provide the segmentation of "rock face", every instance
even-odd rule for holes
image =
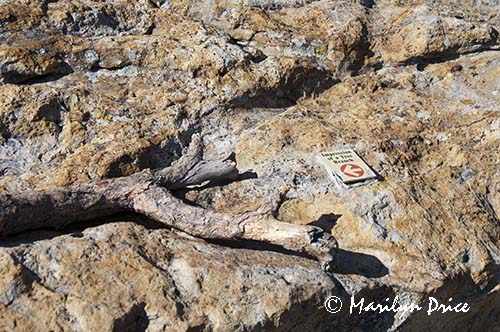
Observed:
[[[168,230],[133,224],[139,220],[127,222],[107,224],[71,234],[41,233],[32,234],[38,241],[28,244],[16,243],[14,248],[2,250],[0,292],[1,330],[44,331],[54,330],[83,331],[194,331],[214,330],[222,331],[271,329],[275,326],[294,331],[313,330],[326,319],[324,310],[316,305],[336,287],[326,274],[318,274],[316,264],[308,259],[261,251],[226,248],[176,234]]]
[[[167,166],[177,159],[195,132],[204,136],[208,155],[218,159],[234,151],[241,174],[238,182],[180,192],[185,200],[215,211],[240,212],[257,210],[270,195],[282,195],[275,217],[285,222],[318,225],[333,234],[339,243],[334,273],[326,274],[313,259],[257,243],[210,243],[161,227],[139,216],[125,215],[55,231],[43,230],[25,233],[0,241],[0,331],[496,331],[500,325],[500,83],[500,6],[498,1],[291,1],[287,0],[169,1],[94,1],[0,0],[0,190],[8,194],[66,186]],[[314,158],[322,150],[352,147],[381,175],[381,181],[349,188],[336,186]],[[395,297],[424,305],[429,297],[470,303],[470,312],[426,315],[425,310],[404,315],[394,312],[349,314],[349,296],[379,303]],[[322,303],[332,294],[346,301],[338,314],[328,314]]]

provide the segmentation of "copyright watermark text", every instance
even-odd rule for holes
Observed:
[[[356,299],[351,295],[349,307],[349,315],[360,315],[364,312],[376,312],[381,314],[385,312],[390,312],[399,313],[401,317],[409,313],[425,310],[428,315],[439,313],[443,314],[448,312],[463,313],[467,313],[470,309],[468,303],[464,302],[459,302],[453,301],[453,298],[449,298],[448,301],[441,302],[437,299],[433,297],[429,297],[428,300],[422,303],[402,303],[397,295],[393,299],[387,298],[383,301],[381,303],[369,302],[362,298]],[[324,303],[326,310],[330,313],[338,313],[342,308],[343,304],[340,298],[336,296],[329,296]]]

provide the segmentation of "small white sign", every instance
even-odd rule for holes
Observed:
[[[342,180],[346,184],[363,181],[376,178],[377,176],[373,171],[359,156],[353,149],[346,149],[344,150],[326,152],[322,152],[318,157],[318,161],[325,166],[327,170],[332,176],[336,176]]]

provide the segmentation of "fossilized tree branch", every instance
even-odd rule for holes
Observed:
[[[213,180],[232,179],[237,175],[236,163],[230,160],[214,161],[203,161],[200,139],[195,135],[189,148],[181,158],[170,167],[155,171],[147,170],[128,176],[68,187],[37,192],[29,192],[13,195],[0,195],[0,235],[7,236],[27,230],[43,228],[62,228],[71,223],[88,220],[116,213],[129,211],[140,213],[169,226],[198,237],[210,239],[245,240],[256,240],[278,245],[294,251],[305,252],[318,258],[326,270],[330,267],[337,244],[334,238],[317,227],[292,224],[281,222],[270,215],[264,206],[257,211],[240,214],[221,213],[186,204],[168,191]]]

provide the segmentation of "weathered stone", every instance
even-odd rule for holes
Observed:
[[[328,275],[318,273],[316,264],[307,259],[262,251],[226,248],[210,244],[163,229],[146,228],[131,221],[104,225],[83,231],[64,235],[44,232],[32,233],[28,237],[39,238],[36,242],[3,249],[0,261],[0,330],[5,331],[21,330],[116,331],[178,331],[205,330],[229,331],[279,327],[288,330],[313,330],[327,317],[321,308],[323,299],[336,290]],[[14,241],[1,243],[8,246],[18,244]]]
[[[195,132],[204,136],[208,155],[222,159],[234,150],[241,175],[238,181],[177,192],[185,200],[218,212],[245,213],[269,204],[276,219],[292,223],[317,225],[332,233],[339,243],[334,274],[328,277],[315,261],[292,252],[258,243],[208,243],[158,227],[135,216],[116,217],[117,223],[101,220],[57,233],[39,231],[4,239],[0,246],[0,331],[54,330],[59,331],[293,331],[490,331],[499,326],[500,178],[498,148],[500,144],[499,17],[498,1],[285,1],[187,1],[50,1],[0,0],[0,191],[10,194],[73,185],[131,174],[147,168],[162,168],[177,160]],[[321,304],[330,293],[346,299],[350,294],[380,301],[398,296],[422,303],[430,295],[470,302],[471,311],[463,315],[379,315],[349,316],[347,312],[328,314]],[[353,147],[382,177],[382,181],[350,188],[337,188],[314,158],[321,151]]]

